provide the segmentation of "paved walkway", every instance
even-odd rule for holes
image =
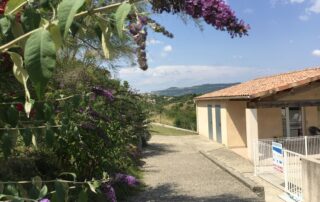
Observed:
[[[196,136],[153,136],[150,142],[150,146],[146,150],[144,159],[146,163],[143,168],[144,172],[144,179],[147,186],[146,190],[130,200],[132,202],[183,202],[241,202],[262,201],[252,191],[226,172],[204,157],[199,151],[202,150],[213,150],[221,148],[221,146],[205,140],[200,137]]]

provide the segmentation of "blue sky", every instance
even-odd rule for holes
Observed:
[[[203,32],[191,21],[185,24],[179,16],[169,15],[158,15],[153,17],[175,35],[175,39],[169,39],[159,34],[149,31],[148,42],[149,69],[145,72],[136,67],[125,67],[118,70],[117,77],[123,80],[129,81],[132,87],[143,92],[168,88],[173,86],[182,87],[210,83],[240,82],[254,78],[272,74],[311,67],[320,66],[320,0],[227,0],[228,4],[234,9],[238,17],[246,21],[251,27],[249,35],[242,38],[232,38],[225,32],[217,31],[203,22]]]

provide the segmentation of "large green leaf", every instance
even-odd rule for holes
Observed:
[[[64,37],[68,34],[70,26],[71,26],[74,19],[74,17],[79,9],[81,8],[84,3],[84,0],[64,0],[59,4],[58,9],[58,16],[59,24],[60,28],[63,33]]]
[[[14,64],[13,71],[14,75],[19,82],[24,86],[25,92],[25,110],[27,114],[28,117],[31,111],[32,103],[30,96],[30,93],[27,86],[27,81],[29,77],[29,76],[26,70],[23,66],[23,61],[22,57],[18,54],[14,52],[9,52],[9,53]]]
[[[131,10],[131,4],[127,3],[122,3],[117,10],[115,15],[116,25],[118,33],[121,38],[123,37],[123,29],[125,21],[127,17]]]
[[[105,22],[99,21],[98,23],[100,28],[102,32],[101,33],[101,43],[103,52],[106,59],[110,59],[110,40],[109,42],[111,35],[111,31],[110,33],[109,28]]]
[[[40,29],[40,30],[32,34],[27,41],[24,55],[25,61],[25,66],[32,82],[38,97],[41,98],[44,92],[44,90],[49,80],[52,76],[56,63],[56,50],[55,45],[48,31],[44,29]]]
[[[11,0],[9,1],[8,2],[6,6],[5,13],[6,14],[10,14],[10,12],[11,12],[24,3],[28,1],[26,0]],[[21,8],[22,10],[22,7]]]

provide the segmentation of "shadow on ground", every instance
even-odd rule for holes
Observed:
[[[229,194],[213,196],[198,197],[178,194],[174,191],[175,189],[175,185],[169,184],[164,184],[158,186],[154,188],[148,188],[143,192],[142,192],[136,196],[132,197],[128,200],[126,201],[131,202],[261,202],[264,200],[260,200],[256,198],[239,198],[238,196]]]
[[[143,158],[147,158],[156,156],[160,155],[164,155],[169,153],[178,152],[177,150],[173,150],[172,148],[173,146],[168,144],[152,143],[150,143],[145,149],[143,152]]]

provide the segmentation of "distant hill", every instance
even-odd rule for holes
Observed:
[[[189,94],[197,94],[197,95],[219,90],[222,89],[238,84],[239,83],[223,83],[219,84],[207,84],[189,87],[181,88],[173,87],[163,90],[156,91],[150,92],[153,94],[164,96],[181,96]]]

